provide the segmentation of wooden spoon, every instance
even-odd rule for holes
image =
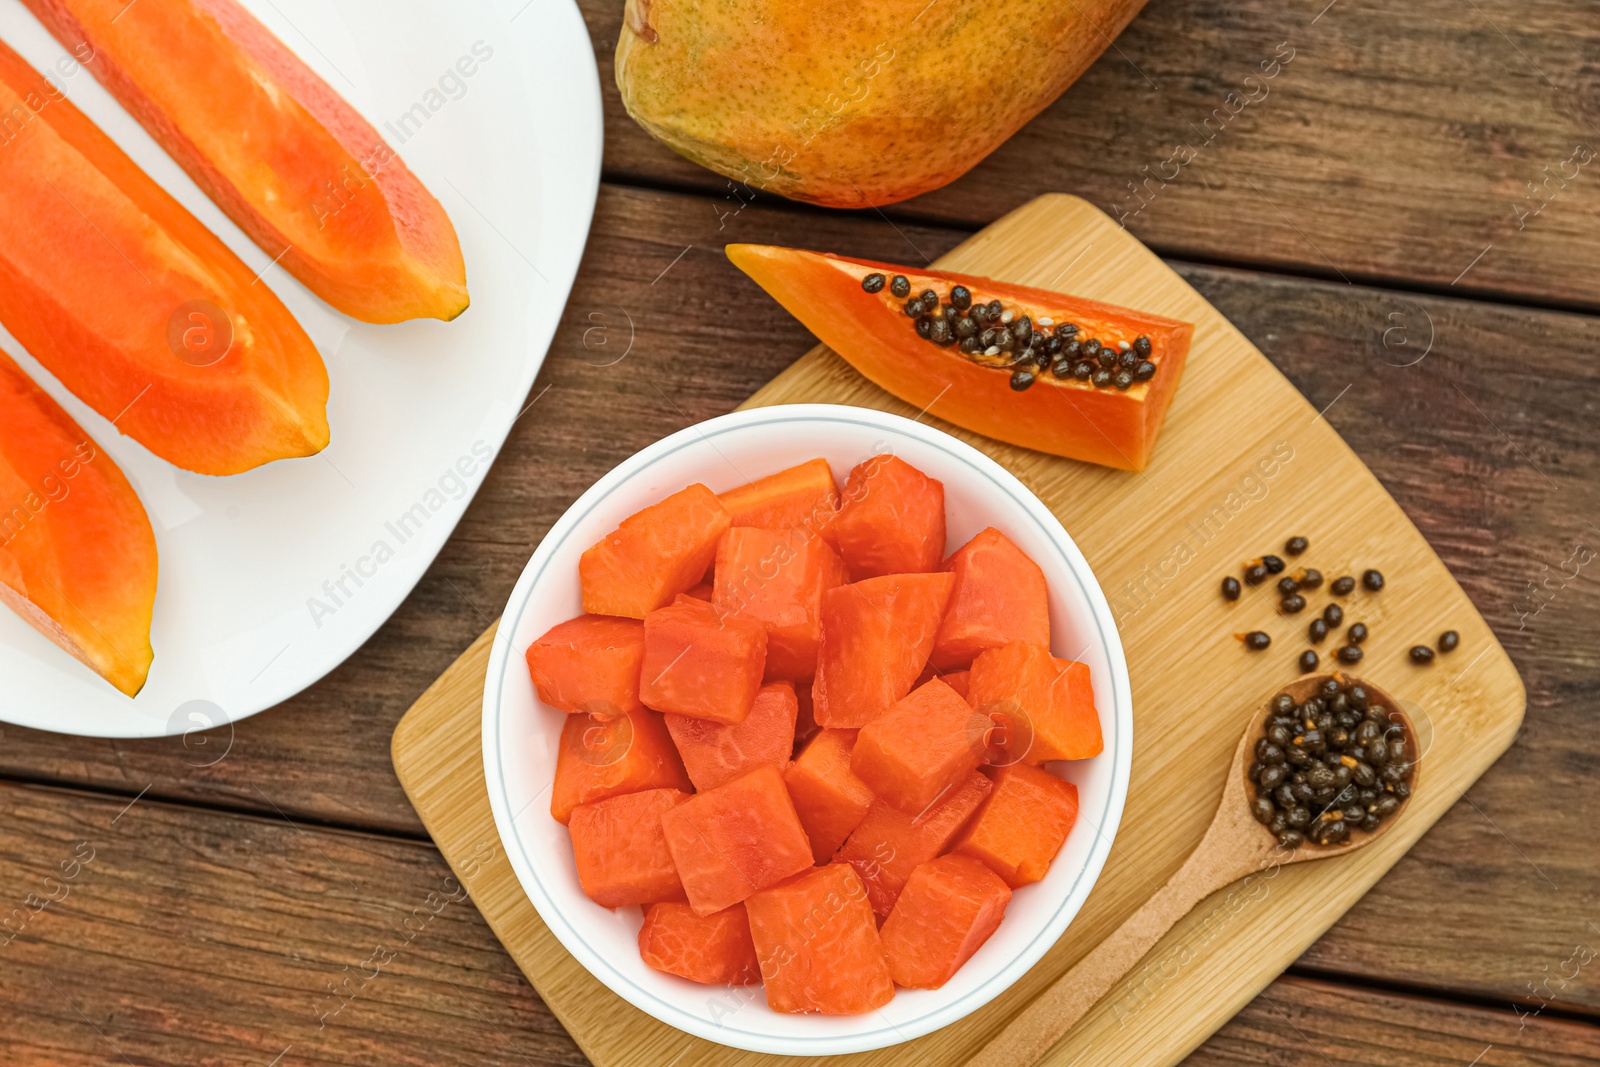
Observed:
[[[1360,849],[1381,837],[1401,815],[1409,797],[1372,833],[1355,831],[1340,845],[1320,846],[1309,842],[1294,850],[1284,849],[1270,830],[1251,815],[1252,788],[1247,776],[1256,741],[1264,733],[1263,714],[1252,715],[1237,747],[1218,811],[1201,842],[1168,881],[1117,929],[1037,997],[967,1063],[967,1067],[1024,1067],[1035,1063],[1183,918],[1207,896],[1243,877],[1280,865],[1332,858]],[[1329,678],[1364,687],[1372,704],[1384,706],[1404,731],[1407,759],[1412,765],[1411,790],[1415,793],[1420,739],[1413,724],[1390,695],[1367,682],[1337,673],[1308,675],[1275,692],[1286,692],[1298,703],[1305,701]],[[1261,706],[1264,714],[1271,698]]]

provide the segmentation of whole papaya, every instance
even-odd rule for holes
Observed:
[[[1143,0],[814,0],[803,3],[774,0],[627,0],[616,55],[616,78],[626,110],[649,133],[689,159],[755,189],[826,206],[853,208],[896,202],[945,185],[969,170],[1072,84],[1143,5]]]

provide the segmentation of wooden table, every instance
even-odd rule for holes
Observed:
[[[1561,1065],[1600,1063],[1600,593],[1600,562],[1573,568],[1600,548],[1600,168],[1578,164],[1600,140],[1600,19],[1580,0],[1424,0],[1401,6],[1358,0],[1156,0],[1079,84],[971,174],[946,189],[881,212],[832,213],[749,194],[656,146],[621,113],[610,78],[619,0],[583,0],[608,101],[605,179],[588,254],[547,364],[490,477],[437,562],[389,623],[347,663],[298,699],[194,744],[76,739],[8,727],[0,732],[0,915],[56,897],[0,949],[0,1064],[576,1064],[584,1061],[459,890],[402,794],[389,764],[388,735],[412,699],[493,619],[535,543],[570,501],[610,466],[657,437],[732,408],[810,346],[807,333],[727,263],[720,247],[731,240],[798,244],[917,264],[1041,191],[1073,191],[1117,214],[1259,344],[1363,457],[1449,564],[1517,662],[1530,695],[1526,725],[1515,747],[1360,905],[1191,1058],[1194,1064]],[[1148,178],[1182,141],[1199,149],[1175,179]],[[1273,56],[1283,64],[1263,96],[1243,81]],[[1234,116],[1224,101],[1247,90],[1257,99]]]

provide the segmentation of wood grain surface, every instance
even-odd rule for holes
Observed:
[[[212,891],[244,912],[256,907],[253,880],[353,832],[383,836],[399,851],[375,867],[339,862],[374,907],[392,904],[408,848],[433,856],[389,766],[387,740],[402,712],[496,614],[534,543],[579,492],[626,455],[691,421],[730,411],[809,346],[808,335],[727,263],[719,250],[730,239],[790,243],[919,263],[1036,193],[1066,189],[1113,211],[1136,181],[1285,40],[1297,51],[1262,102],[1250,105],[1127,224],[1261,348],[1357,452],[1441,555],[1511,655],[1529,690],[1529,715],[1514,747],[1298,965],[1190,1058],[1200,1063],[1362,1064],[1467,1063],[1492,1042],[1480,1063],[1575,1063],[1595,1039],[1583,1020],[1600,1019],[1600,967],[1566,964],[1578,946],[1600,947],[1600,854],[1587,831],[1600,816],[1600,743],[1592,724],[1600,689],[1600,599],[1593,569],[1559,577],[1577,545],[1600,543],[1600,325],[1595,318],[1599,219],[1589,166],[1519,230],[1515,206],[1581,142],[1593,145],[1600,25],[1578,0],[1377,5],[1367,0],[1276,4],[1154,0],[1089,74],[1001,151],[948,189],[877,213],[822,213],[736,190],[650,141],[615,107],[609,64],[621,3],[583,0],[607,96],[606,176],[588,255],[532,401],[452,540],[414,593],[357,655],[305,694],[228,732],[181,741],[93,741],[0,726],[0,776],[76,817],[135,798],[171,813],[182,843],[140,850],[132,882],[200,879],[194,843],[246,836],[281,809],[306,831],[282,852],[247,855]],[[67,1005],[39,1000],[45,979],[104,990],[94,1024],[150,1034],[145,1063],[270,1063],[244,1028],[163,995],[173,969],[204,950],[194,985],[226,1004],[247,996],[261,953],[208,933],[190,896],[170,894],[166,957],[142,948],[134,922],[84,926],[11,979],[16,944],[0,952],[2,1063],[121,1062]],[[502,955],[492,964],[505,980],[473,1005],[527,1053],[508,1054],[476,1012],[425,985],[395,996],[439,1044],[429,1062],[577,1063],[572,1047],[529,1043],[558,1027]],[[0,890],[15,907],[62,858],[51,839],[11,820],[0,853]],[[398,1021],[366,1026],[361,1051],[289,1053],[282,1063],[401,1062]],[[275,904],[280,930],[327,926],[312,894]],[[52,1052],[20,1043],[48,1028]]]

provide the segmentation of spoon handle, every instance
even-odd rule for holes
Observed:
[[[1213,847],[1209,834],[1170,879],[1120,926],[1038,996],[968,1062],[966,1067],[1026,1067],[1035,1063],[1161,940],[1165,933],[1211,893],[1237,879],[1242,873]]]

